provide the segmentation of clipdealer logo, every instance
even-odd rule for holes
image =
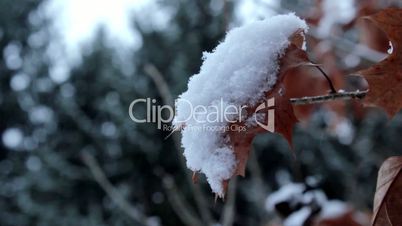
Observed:
[[[188,115],[175,123],[184,123],[191,120],[203,125],[198,128],[190,128],[194,129],[210,130],[217,129],[225,131],[230,130],[242,131],[246,128],[240,128],[237,124],[235,129],[232,124],[223,127],[213,128],[207,127],[208,123],[225,122],[229,124],[241,121],[242,115],[247,107],[246,105],[241,106],[231,105],[223,105],[224,101],[221,99],[219,105],[209,106],[198,105],[194,106],[190,101],[181,99],[180,101],[187,105],[190,110]],[[158,129],[169,130],[174,129],[169,125],[173,120],[175,111],[173,107],[169,105],[158,105],[156,99],[148,98],[139,98],[141,99],[136,99],[131,102],[128,109],[128,113],[131,120],[136,123],[156,123]],[[257,106],[254,113],[252,124],[255,124],[268,131],[274,132],[275,128],[275,98],[270,98],[263,103]],[[139,112],[138,108],[146,109],[145,116],[134,115]],[[257,115],[262,115],[264,119],[259,121]]]
[[[257,113],[264,110],[267,111],[267,117],[266,124],[259,122],[256,118],[256,123],[262,128],[270,132],[275,132],[275,108],[274,110],[275,104],[275,98],[270,98],[265,102],[256,107],[255,113]]]

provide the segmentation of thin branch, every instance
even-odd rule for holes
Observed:
[[[326,79],[328,83],[331,90],[331,92],[329,93],[333,94],[337,93],[336,89],[335,89],[333,84],[331,80],[327,74],[325,73],[321,67],[317,65],[318,66],[315,66],[322,74]]]
[[[88,153],[84,152],[81,156],[82,161],[87,167],[93,175],[95,180],[101,187],[116,205],[134,221],[140,225],[147,225],[147,217],[142,213],[119,193],[118,189],[115,188],[107,178],[105,174],[94,157]],[[64,101],[59,103],[60,108],[66,113],[82,132],[86,134],[89,138],[93,140],[93,144],[98,148],[104,151],[107,151],[103,142],[100,136],[96,131],[95,127],[92,122],[85,113],[81,111],[75,102],[71,101]]]
[[[177,215],[182,221],[185,225],[203,226],[204,225],[193,212],[191,208],[189,208],[191,205],[187,203],[178,190],[176,184],[175,186],[174,180],[171,176],[167,175],[162,178],[163,185],[168,197],[168,199]]]
[[[194,184],[192,180],[192,176],[186,166],[185,160],[182,153],[181,143],[179,134],[172,131],[171,135],[176,148],[177,154],[179,157],[179,161],[182,168],[186,175],[187,182],[189,183],[194,195],[194,198],[198,209],[199,209],[201,217],[206,224],[207,225],[212,225],[213,220],[206,201],[205,196],[198,184]],[[152,79],[164,103],[164,104],[172,106],[174,103],[173,98],[168,85],[164,78],[162,74],[155,65],[151,64],[144,65],[144,70],[148,76]]]
[[[168,85],[160,71],[157,69],[155,65],[151,64],[145,64],[144,69],[145,73],[152,79],[165,105],[170,105],[170,106],[174,105],[174,101]]]
[[[297,98],[291,98],[290,101],[293,105],[303,105],[321,103],[331,101],[339,100],[360,99],[364,98],[368,92],[368,90],[361,91],[357,90],[358,91],[346,92],[340,92],[326,95]]]
[[[223,28],[223,32],[226,32],[228,30],[229,20],[229,9],[227,0],[223,0],[223,15],[224,15],[223,17],[224,21]]]
[[[88,153],[84,152],[81,156],[84,163],[89,169],[94,177],[95,180],[102,188],[114,203],[125,213],[132,219],[137,222],[143,225],[147,225],[146,216],[141,213],[138,209],[127,201],[123,195],[119,192],[117,188],[115,188],[107,178],[105,174],[94,157]]]
[[[235,215],[235,207],[236,197],[237,177],[233,177],[235,178],[231,179],[229,188],[227,196],[228,197],[225,204],[223,209],[222,222],[222,226],[232,226],[234,221]]]
[[[249,159],[248,162],[247,167],[249,171],[253,186],[255,186],[255,187],[253,191],[253,195],[251,195],[252,199],[256,206],[256,211],[259,218],[258,222],[267,222],[268,220],[268,216],[266,211],[265,210],[265,202],[266,194],[268,194],[269,193],[271,189],[269,185],[265,183],[262,175],[261,167],[258,161],[256,149],[252,147],[250,151]]]

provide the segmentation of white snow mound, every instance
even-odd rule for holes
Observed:
[[[234,114],[224,117],[225,113],[229,106],[250,106],[262,100],[264,92],[269,91],[276,82],[279,69],[278,58],[282,55],[289,44],[288,38],[299,29],[307,30],[306,22],[293,14],[275,16],[264,20],[258,21],[233,29],[227,33],[226,37],[211,53],[205,52],[203,56],[203,63],[198,74],[193,75],[189,81],[187,91],[180,95],[176,102],[176,115],[174,121],[175,126],[185,125],[182,134],[182,145],[184,149],[184,155],[187,161],[187,166],[193,171],[198,171],[205,174],[213,192],[222,197],[223,189],[222,182],[232,176],[236,167],[236,159],[228,137],[225,137],[222,128],[228,125],[228,120],[238,120],[240,115]]]

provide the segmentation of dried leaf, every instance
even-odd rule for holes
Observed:
[[[293,108],[290,102],[288,97],[284,93],[286,88],[282,84],[276,88],[268,97],[269,98],[274,97],[276,106],[275,111],[275,132],[281,134],[288,142],[291,148],[292,146],[292,133],[293,127],[298,121],[294,113]]]
[[[360,34],[359,36],[360,42],[370,48],[379,52],[386,53],[389,47],[389,41],[387,37],[383,31],[378,26],[373,26],[371,20],[356,20],[356,26],[358,29]],[[390,5],[390,2],[385,2],[387,1],[380,2],[377,0],[366,0],[364,1],[360,1],[358,4],[359,11],[358,9],[357,15],[359,18],[367,16],[372,15],[378,12],[382,9]]]
[[[369,92],[365,99],[365,105],[376,105],[382,107],[391,117],[395,115],[402,106],[402,98],[400,98],[402,94],[402,17],[402,9],[386,9],[366,18],[372,21],[373,23],[384,31],[390,40],[393,46],[393,52],[384,60],[367,69],[357,72],[366,79],[369,85]]]
[[[274,119],[274,132],[282,135],[288,142],[291,147],[292,140],[292,128],[298,121],[294,114],[293,109],[288,97],[285,93],[287,88],[283,83],[285,78],[289,72],[294,68],[305,65],[313,65],[308,59],[306,52],[301,49],[303,42],[300,41],[303,34],[299,31],[290,37],[291,43],[280,60],[280,69],[277,82],[275,86],[270,91],[266,93],[266,97],[263,102],[251,107],[247,110],[247,118],[252,117],[257,108],[269,100],[273,100],[274,106],[270,107],[268,103],[266,108],[260,109],[262,113],[265,112],[265,119],[263,124],[267,125],[270,120]],[[238,162],[235,175],[239,175],[244,176],[247,161],[251,147],[252,142],[255,136],[260,133],[267,132],[267,130],[256,124],[255,126],[247,128],[247,131],[229,131],[228,133],[236,158]],[[244,122],[231,124],[231,126],[245,126]],[[274,109],[273,119],[268,112],[269,109]]]
[[[402,157],[391,157],[386,160],[382,165],[379,171],[377,182],[377,186],[375,195],[374,200],[374,211],[372,223],[373,226],[393,226],[402,225],[402,216],[400,212],[402,208],[402,176],[401,172],[402,166]]]
[[[335,218],[329,219],[323,219],[317,220],[319,221],[315,223],[314,226],[364,226],[355,219],[355,212],[351,211],[346,212],[348,213],[342,214],[342,215]]]
[[[350,210],[350,211],[335,218],[327,219],[319,219],[312,225],[317,226],[363,226],[362,221],[367,220],[363,217],[367,217],[364,215],[359,217],[364,219],[361,219],[356,218],[357,213],[353,210]]]

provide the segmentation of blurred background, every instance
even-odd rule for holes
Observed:
[[[42,226],[165,225],[282,225],[281,220],[266,201],[273,192],[293,182],[318,189],[329,199],[340,200],[362,216],[369,218],[373,199],[378,168],[386,157],[402,154],[402,112],[390,120],[382,110],[374,108],[363,108],[358,101],[341,101],[329,104],[306,106],[296,109],[297,116],[307,119],[296,126],[294,133],[294,158],[285,140],[276,134],[259,135],[254,142],[245,178],[232,179],[226,201],[215,201],[203,175],[195,185],[183,159],[179,132],[165,140],[169,132],[160,130],[153,123],[139,124],[131,121],[128,112],[129,103],[137,98],[156,98],[158,104],[173,104],[173,100],[185,90],[189,77],[199,71],[203,51],[211,51],[224,37],[228,29],[281,13],[293,12],[307,20],[311,28],[307,36],[307,47],[310,57],[328,73],[337,89],[354,90],[364,85],[361,80],[346,76],[359,69],[367,67],[383,59],[391,49],[387,38],[379,29],[357,18],[390,6],[402,7],[400,0],[321,0],[192,0],[0,0],[0,226],[38,225]],[[294,81],[294,96],[307,90],[313,95],[324,94],[329,90],[324,78],[315,71],[311,76]],[[145,115],[146,108],[134,108],[135,115]],[[299,225],[311,225],[304,218]],[[364,225],[364,219],[356,223],[350,225]],[[284,219],[290,214],[281,212]],[[288,211],[298,211],[298,206]]]

